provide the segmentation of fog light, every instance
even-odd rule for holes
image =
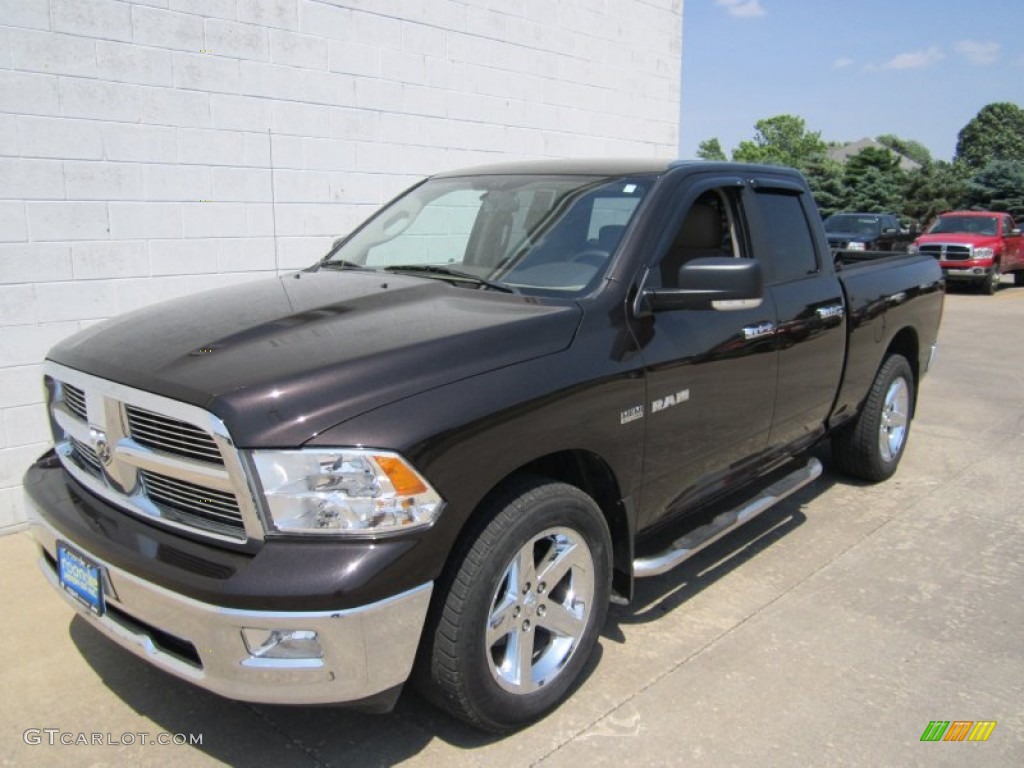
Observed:
[[[242,635],[249,653],[255,658],[278,659],[319,659],[323,657],[323,651],[315,631],[303,630],[273,630],[250,628],[243,628]]]

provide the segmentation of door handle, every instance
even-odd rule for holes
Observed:
[[[845,313],[845,308],[841,305],[831,305],[817,308],[816,313],[821,320],[841,319]]]
[[[773,335],[776,330],[775,324],[771,322],[764,322],[754,326],[748,326],[743,328],[743,332],[745,340],[752,340]]]

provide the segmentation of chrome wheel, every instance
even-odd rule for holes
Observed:
[[[528,694],[545,686],[560,674],[575,652],[587,628],[594,601],[595,573],[593,556],[584,538],[572,529],[560,527],[546,530],[531,538],[506,566],[492,598],[485,636],[485,650],[493,677],[501,688],[513,694]]]
[[[855,418],[832,435],[832,454],[838,468],[849,475],[871,482],[879,482],[892,476],[898,468],[908,439],[914,409],[915,379],[911,366],[903,355],[895,353],[886,358],[877,372],[866,399]]]
[[[879,448],[883,461],[890,462],[901,452],[906,437],[910,412],[910,391],[906,380],[901,377],[892,381],[886,393],[880,421],[879,436]]]
[[[613,541],[604,514],[594,499],[576,487],[525,473],[502,484],[477,512],[483,523],[463,552],[443,598],[425,631],[416,683],[432,702],[475,726],[497,733],[524,726],[557,707],[569,694],[592,656],[607,614],[612,578]]]

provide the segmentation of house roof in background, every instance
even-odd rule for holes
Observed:
[[[886,149],[900,158],[900,168],[905,171],[911,171],[921,167],[919,163],[901,154],[890,149],[876,140],[866,137],[857,141],[848,143],[840,147],[829,148],[826,152],[828,157],[839,162],[844,163],[852,156],[867,148]]]

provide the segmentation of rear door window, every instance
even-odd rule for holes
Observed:
[[[817,273],[819,265],[814,242],[801,193],[787,189],[757,189],[755,196],[758,206],[760,226],[762,230],[759,249],[763,248],[770,263],[775,282],[790,282]]]

